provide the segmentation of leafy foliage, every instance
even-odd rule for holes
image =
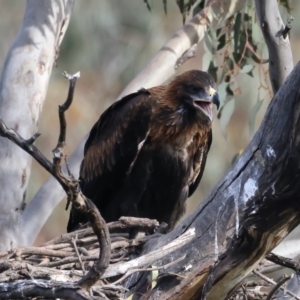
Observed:
[[[222,103],[218,116],[221,120],[221,131],[226,138],[226,127],[234,111],[235,104],[234,104],[236,96],[241,93],[241,89],[237,84],[236,79],[238,74],[243,73],[253,77],[253,71],[257,64],[261,64],[262,60],[257,52],[258,46],[258,41],[254,37],[253,26],[255,23],[255,11],[253,6],[247,6],[243,12],[240,12],[227,20],[223,27],[215,31],[209,29],[205,41],[205,50],[211,54],[204,56],[203,61],[209,59],[207,71],[213,76],[217,83],[222,84],[224,93],[225,99]]]
[[[291,9],[292,10],[290,5],[289,2],[291,1],[287,0],[280,0],[278,1],[279,5],[283,6],[287,11],[289,13],[291,13]]]
[[[164,11],[166,15],[167,13],[167,0],[162,0]],[[148,10],[151,12],[151,5],[150,5],[148,0],[143,0]]]
[[[185,23],[186,17],[190,12],[193,6],[193,15],[194,15],[204,8],[206,0],[176,0],[176,2],[179,8],[183,18],[183,23]]]
[[[202,69],[208,71],[218,84],[218,89],[223,99],[218,115],[220,120],[222,133],[226,138],[226,127],[234,111],[235,106],[236,96],[243,92],[237,83],[237,76],[240,74],[246,74],[251,77],[257,67],[259,70],[261,84],[258,88],[258,98],[257,102],[252,109],[249,118],[249,131],[251,136],[254,131],[255,118],[264,101],[260,99],[260,89],[268,90],[267,79],[267,72],[263,66],[264,60],[261,56],[262,51],[261,42],[262,41],[261,30],[256,19],[256,14],[254,1],[250,1],[248,5],[243,10],[226,20],[225,24],[220,24],[220,28],[217,30],[208,29],[204,41],[205,52],[202,62]],[[193,16],[201,11],[203,8],[211,5],[212,1],[208,0],[175,0],[183,17],[183,24],[190,12]],[[278,0],[279,5],[283,6],[289,14],[291,10],[290,0]],[[165,14],[167,11],[167,1],[163,0]],[[148,0],[143,0],[149,7]]]

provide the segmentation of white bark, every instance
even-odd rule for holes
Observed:
[[[27,0],[24,18],[20,31],[10,49],[5,62],[0,81],[0,118],[10,127],[14,129],[24,138],[29,138],[37,132],[38,122],[45,98],[53,64],[58,53],[60,43],[66,30],[75,0]],[[31,168],[31,157],[7,139],[0,138],[0,204],[1,208],[0,213],[0,250],[5,250],[23,244],[20,217]]]
[[[272,86],[274,94],[276,93],[287,77],[293,69],[293,58],[288,35],[283,35],[283,30],[285,27],[280,14],[277,0],[255,0],[257,14],[265,41],[267,45],[269,54],[269,73]]]
[[[244,7],[248,0],[215,0],[211,7],[205,9],[194,17],[184,26],[174,34],[171,38],[158,52],[150,62],[129,84],[122,92],[117,99],[119,99],[127,94],[134,92],[142,87],[146,88],[161,84],[175,74],[175,66],[178,59],[194,44],[200,42],[203,38],[209,24],[214,28],[217,28],[219,24]],[[32,204],[29,205],[24,214],[24,220],[25,222],[23,231],[25,236],[24,245],[31,245],[49,216],[55,207],[65,196],[61,188],[54,178],[50,178],[41,188],[32,200]],[[86,139],[85,137],[76,150],[70,157],[69,164],[71,166],[75,176],[78,174],[80,163],[83,157],[83,149]],[[30,219],[32,224],[26,223],[26,219]]]

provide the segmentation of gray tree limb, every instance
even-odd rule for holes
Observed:
[[[279,11],[278,4],[277,0],[255,0],[257,14],[264,38],[268,48],[269,56],[269,71],[270,79],[272,86],[274,94],[278,91],[293,68],[293,58],[288,34],[285,33],[285,28],[286,26],[283,22]]]
[[[149,292],[149,299],[227,299],[235,288],[257,265],[265,256],[281,242],[284,237],[300,223],[300,204],[299,200],[300,190],[300,125],[300,64],[299,62],[276,95],[269,107],[261,126],[248,146],[229,172],[220,181],[196,210],[171,232],[155,240],[149,241],[144,248],[145,253],[160,248],[169,241],[191,228],[195,228],[197,238],[167,258],[158,261],[155,265],[163,265],[169,260],[175,260],[186,253],[186,258],[179,264],[170,267],[165,273],[179,274],[182,278],[169,276],[160,271],[161,280],[154,289],[150,291],[146,288],[149,283],[142,274],[138,280],[138,284],[131,290],[136,293],[134,299],[141,299],[140,295]],[[182,268],[188,265],[192,268]]]

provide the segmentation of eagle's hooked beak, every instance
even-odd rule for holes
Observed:
[[[195,106],[199,107],[205,114],[209,117],[210,121],[213,121],[212,103],[216,105],[218,110],[220,103],[219,96],[216,90],[211,87],[210,86],[208,91],[200,91],[199,93],[192,95],[191,96],[193,100]]]
[[[209,93],[211,100],[211,102],[213,103],[217,106],[217,110],[218,108],[219,110],[220,102],[219,96],[216,90],[211,87],[210,86]]]

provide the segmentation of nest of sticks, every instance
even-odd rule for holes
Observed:
[[[98,239],[91,226],[74,232],[65,234],[50,241],[38,247],[30,247],[18,248],[4,253],[0,253],[0,284],[3,288],[7,284],[7,292],[20,293],[20,297],[25,294],[29,295],[28,290],[32,289],[32,294],[40,288],[44,290],[54,291],[58,285],[51,286],[55,282],[64,282],[68,284],[79,282],[91,269],[94,263],[98,261],[99,257],[99,244]],[[111,247],[111,255],[108,267],[101,277],[91,288],[93,296],[98,296],[102,299],[122,299],[127,290],[120,284],[130,275],[135,272],[143,270],[142,268],[149,265],[149,261],[146,257],[139,259],[139,263],[134,259],[140,252],[143,245],[148,241],[156,237],[161,234],[157,233],[132,240],[128,239],[128,231],[134,229],[146,232],[153,232],[160,226],[156,220],[123,217],[118,221],[106,224],[110,233]],[[27,285],[27,292],[21,291],[19,287]],[[74,299],[77,298],[74,292]]]

